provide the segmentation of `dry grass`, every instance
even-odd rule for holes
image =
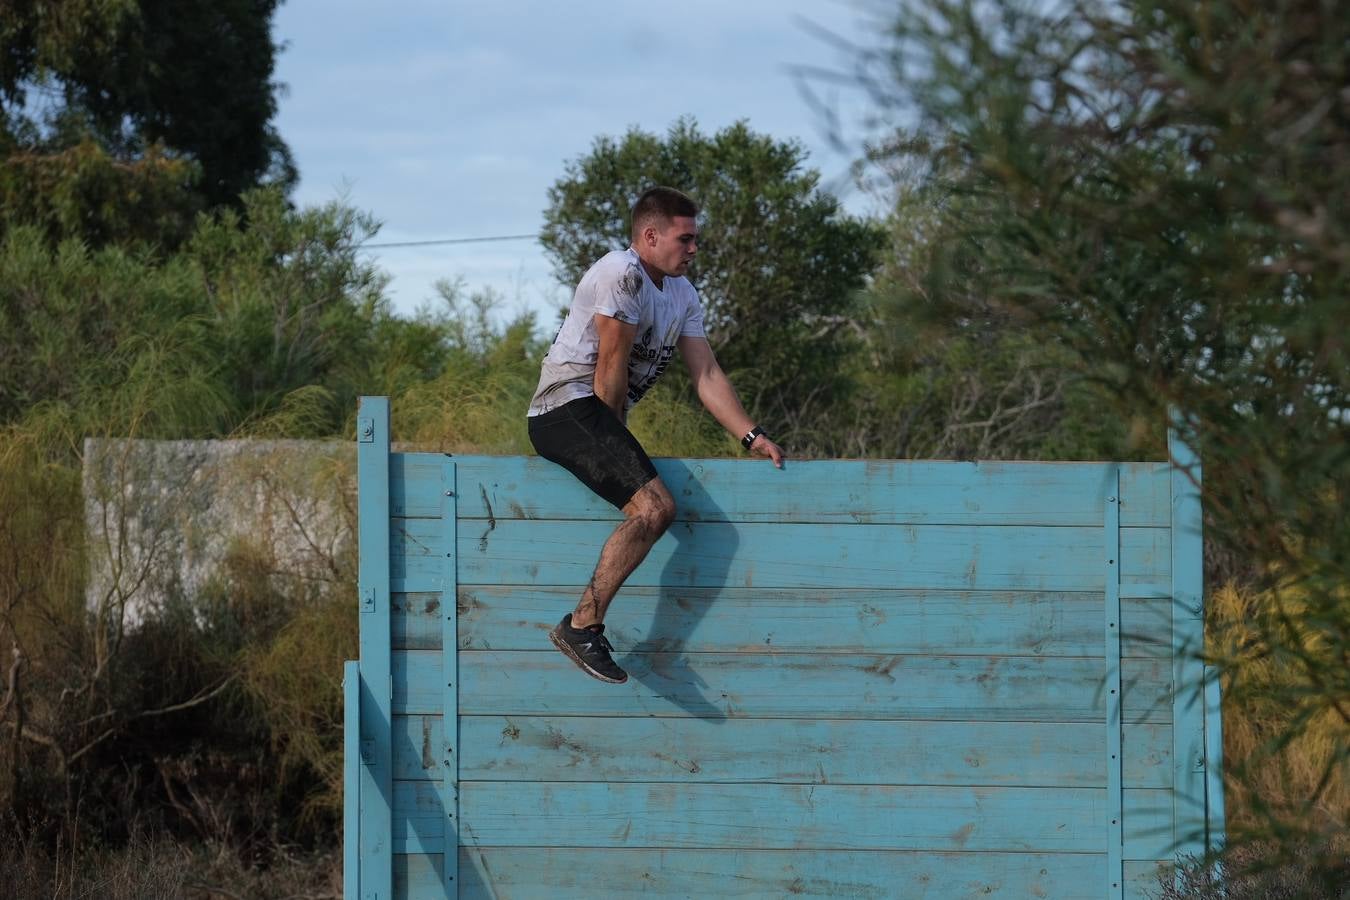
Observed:
[[[341,897],[341,852],[336,849],[325,853],[295,854],[280,848],[272,851],[266,860],[249,859],[233,848],[211,844],[185,845],[166,837],[136,832],[124,846],[109,848],[91,844],[73,849],[59,838],[53,847],[34,837],[45,829],[0,829],[0,895],[15,900],[239,900],[336,900]]]
[[[1230,585],[1215,592],[1209,599],[1211,650],[1225,665],[1223,716],[1228,825],[1230,833],[1240,835],[1284,828],[1315,833],[1344,833],[1350,826],[1350,774],[1346,752],[1350,751],[1350,723],[1310,685],[1306,664],[1297,657],[1270,646],[1258,623],[1276,601],[1272,597],[1241,592]],[[1293,622],[1300,620],[1298,594],[1285,591],[1278,600]],[[1322,639],[1314,631],[1300,635],[1299,640],[1312,643]]]
[[[1210,865],[1197,861],[1183,867],[1177,882],[1166,876],[1160,884],[1159,900],[1346,900],[1350,895],[1350,857],[1343,846],[1339,851],[1328,848],[1303,846],[1290,853],[1284,848],[1269,842],[1256,842],[1233,849],[1221,861]]]
[[[1309,625],[1309,611],[1296,590],[1285,589],[1278,595],[1240,590],[1230,585],[1214,592],[1208,600],[1208,653],[1223,666],[1224,767],[1228,846],[1217,860],[1193,860],[1183,866],[1176,882],[1167,876],[1158,884],[1162,900],[1347,900],[1350,890],[1350,724],[1317,686],[1319,660],[1326,657],[1326,634]]]

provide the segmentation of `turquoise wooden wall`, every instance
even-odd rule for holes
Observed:
[[[552,647],[545,634],[574,603],[618,514],[559,469],[536,458],[390,453],[387,400],[364,398],[359,415],[361,661],[347,663],[346,893],[350,897],[900,897],[1125,898],[1156,888],[1156,866],[1218,840],[1222,827],[1216,686],[1194,654],[1201,640],[1198,464],[1178,444],[1171,464],[790,461],[782,472],[762,461],[663,459],[656,464],[680,506],[679,518],[617,598],[607,622],[629,683],[613,687],[588,678]]]

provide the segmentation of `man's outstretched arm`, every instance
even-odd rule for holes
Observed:
[[[750,431],[756,424],[745,411],[733,386],[718,363],[706,337],[683,336],[678,339],[678,345],[701,403],[725,429],[739,439]],[[782,468],[784,455],[782,449],[765,435],[760,434],[750,446],[751,452],[772,459],[776,467]]]

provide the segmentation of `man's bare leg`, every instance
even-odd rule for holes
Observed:
[[[671,524],[675,514],[675,503],[669,491],[658,476],[644,485],[623,508],[625,519],[608,538],[602,549],[598,564],[572,616],[572,627],[578,629],[603,622],[608,608],[615,595],[626,579],[646,557],[655,543]]]

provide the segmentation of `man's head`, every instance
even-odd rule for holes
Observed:
[[[634,247],[649,270],[654,269],[662,275],[684,276],[697,249],[698,228],[695,219],[699,211],[697,204],[686,195],[672,188],[658,186],[646,190],[639,198],[632,210],[632,239]]]

